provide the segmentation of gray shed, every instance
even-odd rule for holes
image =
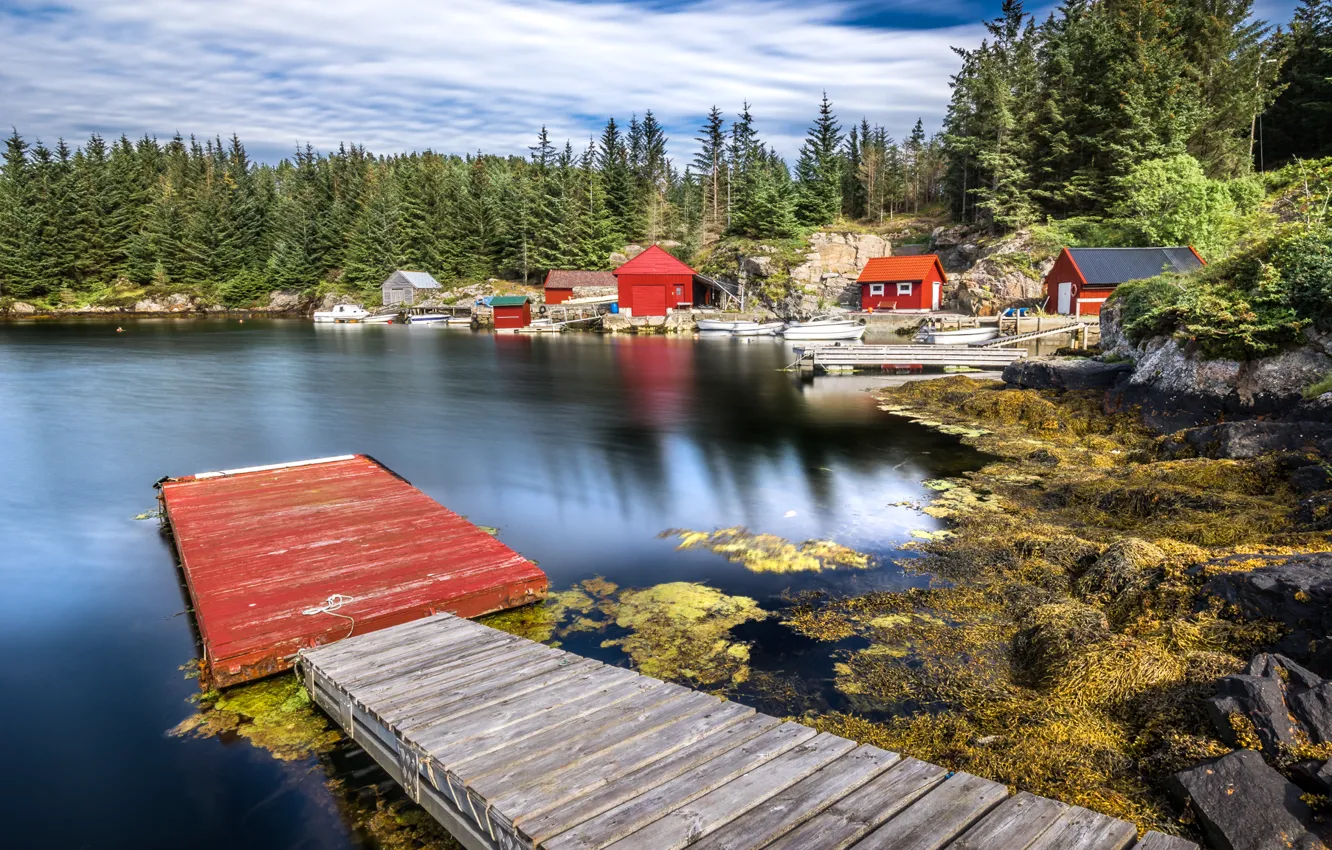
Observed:
[[[384,305],[398,305],[409,306],[415,303],[419,294],[426,299],[442,286],[428,272],[397,270],[390,275],[381,285],[382,301]]]

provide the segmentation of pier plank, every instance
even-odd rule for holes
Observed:
[[[861,746],[728,823],[701,841],[690,845],[698,850],[757,850],[764,847],[901,761],[900,755],[870,746]]]
[[[544,850],[600,850],[698,798],[815,737],[815,731],[799,724],[784,723],[684,774],[646,791],[642,794],[584,822],[543,844]]]
[[[865,835],[903,810],[944,781],[947,770],[909,757],[903,759],[888,770],[793,831],[773,842],[764,850],[846,850]]]
[[[959,771],[855,845],[856,850],[940,850],[1007,796],[1006,786]]]
[[[680,749],[618,778],[604,787],[579,795],[576,799],[557,802],[558,807],[545,806],[528,813],[517,814],[512,823],[530,843],[535,844],[543,842],[712,760],[722,754],[760,736],[779,725],[781,721],[766,715],[752,714],[734,723],[720,728],[708,728],[697,741],[688,742]]]
[[[1185,839],[1156,832],[1151,832],[1146,835],[1134,846],[1133,850],[1198,850],[1197,845]]]
[[[1065,812],[1069,809],[1068,805],[1046,798],[1038,797],[1027,792],[1021,792],[1002,803],[983,818],[951,846],[948,850],[1025,850]]]
[[[642,768],[668,759],[671,755],[744,718],[754,716],[753,709],[734,703],[722,702],[700,713],[680,716],[648,735],[618,743],[598,753],[596,757],[553,771],[538,782],[503,792],[494,799],[493,804],[500,814],[518,812],[530,817],[585,801],[597,790]],[[644,777],[640,774],[636,780],[626,784],[636,791],[643,788]]]
[[[1134,844],[1137,838],[1137,830],[1132,824],[1079,807],[1070,807],[1058,817],[1053,825],[1029,845],[1029,850],[1124,850]]]
[[[377,705],[379,714],[404,721],[426,706],[441,706],[458,697],[477,695],[520,683],[522,679],[550,670],[569,666],[573,662],[568,655],[552,650],[537,652],[515,650],[481,656],[476,663],[453,667],[417,681],[414,689],[410,686],[390,692],[379,697],[358,695],[358,699],[372,701]]]

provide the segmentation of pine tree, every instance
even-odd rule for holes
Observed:
[[[724,117],[715,105],[711,108],[706,122],[700,130],[700,136],[695,139],[700,145],[700,150],[695,156],[693,163],[702,190],[702,206],[706,213],[707,220],[713,228],[719,229],[724,226],[727,156],[727,142]]]
[[[808,131],[796,169],[799,185],[797,214],[803,224],[817,226],[830,224],[841,211],[842,197],[840,148],[842,143],[842,135],[830,102],[825,91],[821,102],[818,117]]]
[[[1280,165],[1294,158],[1317,158],[1332,156],[1332,0],[1301,0],[1292,19],[1289,33],[1278,37],[1274,47],[1288,56],[1279,79],[1280,94],[1269,110],[1260,117],[1261,143],[1258,154],[1260,163],[1269,167]]]

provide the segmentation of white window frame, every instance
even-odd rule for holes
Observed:
[[[872,283],[870,286],[870,296],[883,296],[885,287],[884,283]]]
[[[897,295],[900,296],[912,294],[913,283],[908,281],[906,282],[897,282]]]

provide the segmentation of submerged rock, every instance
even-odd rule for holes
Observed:
[[[1010,385],[1026,389],[1081,390],[1109,390],[1133,372],[1133,364],[1125,362],[1108,363],[1086,358],[1066,358],[1045,360],[1019,360],[1008,365],[1003,371],[1003,380]]]
[[[1301,790],[1265,763],[1259,754],[1251,750],[1240,750],[1176,774],[1171,787],[1182,803],[1192,808],[1210,846],[1219,850],[1326,850],[1326,845],[1316,836],[1313,812],[1301,798]]]

